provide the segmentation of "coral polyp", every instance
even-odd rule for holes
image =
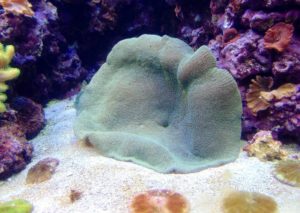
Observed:
[[[270,197],[260,193],[255,192],[239,191],[234,191],[230,193],[224,198],[222,207],[223,213],[277,213],[278,211],[276,202]]]
[[[286,161],[282,161],[278,163],[275,167],[274,176],[279,180],[282,182],[292,186],[300,187],[300,161],[294,160],[288,160]]]
[[[185,213],[189,212],[189,206],[187,200],[180,194],[176,192],[174,192],[170,190],[151,190],[144,193],[135,196],[132,202],[130,207],[131,211],[131,213]]]

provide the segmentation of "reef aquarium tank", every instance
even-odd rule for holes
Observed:
[[[0,213],[300,213],[300,0],[0,0]]]

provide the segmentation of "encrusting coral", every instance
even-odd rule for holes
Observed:
[[[247,213],[277,213],[278,211],[277,203],[270,197],[260,193],[255,192],[239,191],[234,191],[230,193],[224,198],[222,207],[223,213]]]
[[[4,103],[2,103],[6,101],[7,97],[4,92],[8,89],[8,87],[5,83],[5,82],[13,79],[19,76],[20,72],[20,70],[19,69],[10,67],[9,64],[11,61],[15,53],[15,51],[14,46],[10,45],[7,45],[6,47],[2,44],[0,42],[0,113],[7,111],[6,110],[5,104]]]
[[[248,156],[254,156],[264,161],[267,160],[267,161],[280,160],[286,159],[288,154],[282,147],[282,143],[279,141],[274,139],[271,133],[271,131],[259,131],[259,132],[255,134],[250,142],[242,149],[247,152]]]
[[[291,41],[292,36],[293,36],[294,29],[293,25],[280,22],[271,27],[266,33],[264,37],[264,44],[266,49],[274,49],[278,51],[278,52],[282,52],[287,48]]]
[[[298,160],[287,160],[285,161],[281,161],[275,166],[274,175],[277,179],[284,183],[288,184],[292,186],[300,187],[300,161]]]
[[[169,190],[151,190],[144,193],[135,196],[130,206],[131,213],[155,213],[153,212],[162,213],[188,213],[189,211],[189,205],[186,199],[180,194],[176,192]]]
[[[78,116],[75,122],[74,128],[76,136],[80,139],[88,139],[105,156],[136,163],[163,173],[174,172],[187,173],[233,161],[238,155],[242,144],[240,140],[241,120],[241,99],[236,83],[227,71],[216,68],[216,62],[209,49],[204,46],[195,51],[182,41],[168,36],[143,35],[137,38],[123,40],[114,46],[105,63],[96,74],[78,98],[76,106]]]
[[[31,3],[27,0],[0,0],[0,5],[3,7],[5,11],[13,13],[17,15],[22,14],[27,15],[25,16],[30,16],[30,17],[34,15],[34,13],[31,8],[33,8],[32,7]]]
[[[242,137],[251,140],[252,135],[261,130],[269,130],[284,143],[291,141],[300,142],[300,128],[299,105],[300,91],[294,92],[292,96],[277,98],[272,93],[270,101],[266,100],[270,95],[271,89],[278,89],[281,85],[280,94],[284,90],[289,90],[293,87],[299,87],[300,81],[300,39],[298,34],[300,25],[298,24],[300,19],[299,2],[292,0],[285,1],[275,0],[269,1],[241,0],[236,1],[222,0],[211,0],[212,23],[215,27],[215,39],[211,40],[209,45],[217,59],[218,67],[226,69],[233,75],[239,86],[243,101],[243,128]],[[253,83],[257,75],[264,76],[268,76],[274,84],[275,88],[261,88],[262,85],[254,85],[256,90],[251,94],[247,94],[249,86]],[[233,33],[240,37],[224,45],[224,35],[234,28],[238,31]],[[251,98],[251,104],[247,103]]]

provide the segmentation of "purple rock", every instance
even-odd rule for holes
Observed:
[[[31,1],[34,12],[34,17],[19,16],[8,13],[0,12],[0,42],[14,45],[16,49],[16,54],[13,60],[13,65],[21,69],[21,75],[14,85],[14,93],[31,98],[39,102],[44,103],[51,98],[57,98],[65,94],[74,87],[76,87],[84,78],[86,71],[83,67],[74,47],[68,44],[66,39],[60,31],[58,14],[57,9],[53,4],[45,0],[39,1]],[[66,63],[65,59],[69,61],[74,56],[71,63]],[[62,72],[56,79],[57,72]],[[66,79],[58,81],[57,78],[64,78]],[[64,82],[72,80],[68,85]],[[65,56],[69,53],[69,57]],[[68,50],[73,48],[73,51]],[[60,63],[64,63],[62,66]]]
[[[276,79],[280,80],[284,80],[288,82],[300,83],[300,39],[296,37],[294,37],[291,42],[287,49],[280,55],[276,56],[272,66],[272,72]]]
[[[246,34],[241,34],[239,39],[228,44],[220,51],[220,56],[217,56],[218,60],[218,66],[225,69],[229,70],[236,80],[241,80],[247,78],[247,77],[266,73],[270,71],[272,65],[271,56],[269,52],[264,48],[262,37],[258,34],[250,30],[245,33]],[[217,45],[218,42],[210,42],[210,48],[215,49],[216,47],[212,46],[212,44]]]
[[[246,10],[244,14],[242,15],[241,20],[242,25],[246,27],[250,27],[251,29],[263,32],[267,30],[275,24],[280,22],[284,22],[293,23],[298,22],[300,19],[300,11],[298,10],[290,10],[287,12],[280,12],[282,13],[276,12],[272,12],[266,13],[268,12],[260,11]]]
[[[25,168],[27,163],[31,160],[33,148],[32,144],[27,142],[22,131],[20,131],[17,125],[11,125],[7,126],[2,126],[0,129],[0,180],[7,178],[13,174],[18,172]]]

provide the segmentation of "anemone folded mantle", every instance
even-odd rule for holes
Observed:
[[[136,38],[126,39],[116,44],[108,56],[106,61],[77,99],[77,116],[74,127],[76,137],[88,139],[105,156],[125,161],[130,161],[164,173],[174,172],[187,173],[233,161],[237,156],[241,147],[240,137],[241,127],[240,117],[242,109],[240,95],[235,81],[227,71],[216,68],[216,62],[209,49],[204,46],[195,51],[182,41],[168,36],[143,35]]]

